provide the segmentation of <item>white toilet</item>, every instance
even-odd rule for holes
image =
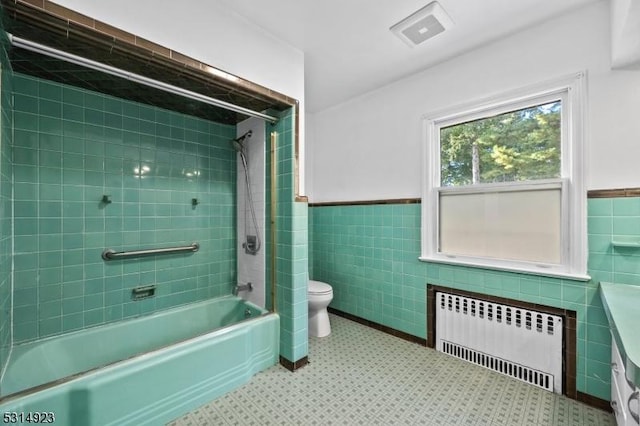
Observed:
[[[328,284],[320,281],[309,280],[308,285],[308,302],[309,306],[308,315],[308,335],[314,337],[323,337],[328,336],[331,332],[331,328],[327,308],[333,297],[332,287]]]

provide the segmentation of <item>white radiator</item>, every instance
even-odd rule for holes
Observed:
[[[501,304],[446,293],[436,292],[436,349],[440,351],[556,393],[562,394],[563,317]]]

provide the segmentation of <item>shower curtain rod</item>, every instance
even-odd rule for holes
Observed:
[[[66,52],[28,40],[7,33],[10,43],[14,46],[86,67],[95,70],[119,77],[154,88],[228,110],[240,113],[252,117],[256,117],[274,123],[278,121],[277,117],[272,116],[210,97],[137,74]]]

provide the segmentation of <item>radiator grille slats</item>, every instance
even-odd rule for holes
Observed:
[[[505,360],[486,354],[481,353],[447,341],[443,342],[443,352],[455,357],[492,370],[539,387],[549,391],[553,391],[553,376],[549,374],[542,372]]]
[[[562,339],[563,321],[562,317],[493,302],[445,293],[437,292],[436,333],[436,349],[442,352],[556,393],[562,393]]]

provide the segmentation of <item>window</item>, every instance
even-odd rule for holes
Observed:
[[[422,260],[473,265],[582,279],[586,279],[586,239],[585,194],[582,176],[582,97],[584,76],[574,76],[449,111],[431,115],[425,118],[426,139],[423,211]]]

